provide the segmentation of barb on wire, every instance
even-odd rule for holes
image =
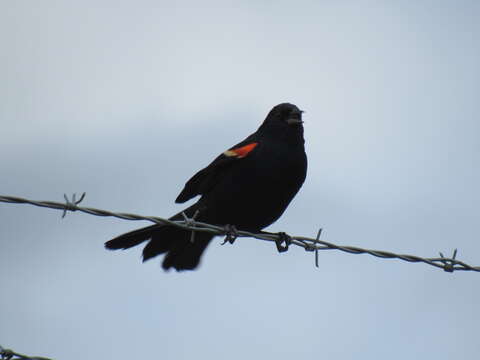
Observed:
[[[439,258],[423,258],[418,256],[405,254],[397,254],[386,251],[367,249],[351,246],[343,246],[334,244],[320,239],[321,228],[316,238],[312,238],[297,236],[291,237],[291,244],[299,246],[303,248],[307,251],[315,251],[315,264],[318,266],[318,250],[337,250],[353,254],[368,254],[377,257],[387,259],[398,259],[412,263],[417,263],[421,262],[442,269],[447,272],[452,272],[460,270],[480,272],[480,266],[472,266],[456,259],[457,250],[454,251],[452,258],[445,258],[441,252]],[[8,196],[0,196],[0,202],[23,204],[30,204],[36,206],[62,210],[63,211],[78,211],[97,216],[112,217],[128,220],[145,220],[160,224],[167,224],[195,232],[206,232],[217,235],[228,235],[224,227],[214,225],[201,222],[195,220],[196,214],[191,219],[184,215],[184,221],[175,221],[153,216],[143,216],[135,214],[113,212],[94,208],[78,206],[78,203],[84,199],[84,193],[77,202],[73,196],[71,202],[66,204],[52,201],[36,201],[18,197]],[[246,231],[235,231],[235,237],[249,237],[267,241],[277,242],[283,239],[278,234],[264,233],[253,233]]]
[[[319,267],[318,262],[318,249],[316,246],[315,251],[315,266],[318,268]],[[319,241],[320,239],[321,234],[323,229],[321,228],[320,228],[317,234],[316,241]]]
[[[1,346],[0,347],[0,359],[3,360],[53,360],[48,358],[35,356],[33,357],[21,354],[18,353],[10,349],[6,349]]]
[[[442,260],[441,261],[444,265],[444,271],[448,272],[452,272],[455,270],[454,267],[454,263],[455,262],[451,261],[456,259],[457,251],[457,249],[455,249],[451,258],[452,259],[445,258],[442,252],[439,252],[440,256]]]
[[[73,194],[71,202],[69,199],[66,194],[64,194],[64,198],[66,202],[65,205],[65,207],[63,211],[62,218],[64,218],[65,217],[68,210],[71,211],[76,211],[77,207],[77,206],[85,197],[86,193],[84,192],[83,192],[79,200],[76,200],[76,193]]]
[[[199,210],[196,210],[192,217],[193,218],[188,218],[184,211],[181,213],[184,219],[186,225],[192,227],[191,237],[190,240],[191,243],[194,243],[195,233],[195,232],[193,229],[195,226],[195,220],[199,213]]]

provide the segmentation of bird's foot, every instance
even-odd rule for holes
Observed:
[[[289,246],[292,242],[292,240],[291,236],[290,236],[284,232],[280,232],[276,234],[278,235],[278,239],[275,240],[275,243],[277,247],[278,252],[283,253],[281,252],[285,252],[288,250]]]
[[[235,226],[233,225],[228,224],[224,226],[225,238],[222,244],[220,245],[223,245],[227,243],[228,242],[232,245],[238,236],[238,232]]]

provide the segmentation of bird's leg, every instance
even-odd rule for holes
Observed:
[[[220,245],[223,245],[228,242],[232,245],[238,236],[238,233],[236,227],[233,225],[227,224],[224,226],[225,236],[226,236],[222,244]]]

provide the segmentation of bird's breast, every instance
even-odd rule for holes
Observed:
[[[217,184],[214,191],[205,199],[207,207],[211,209],[209,218],[214,218],[215,222],[221,224],[230,224],[235,225],[240,229],[256,231],[269,225],[280,217],[305,180],[306,172],[306,157],[303,148],[295,148],[289,151],[281,148],[259,146],[258,152],[244,159]],[[210,207],[208,202],[215,205]]]

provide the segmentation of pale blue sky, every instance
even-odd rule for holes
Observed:
[[[173,202],[186,180],[221,152],[255,130],[273,105],[289,100],[305,110],[305,130],[309,169],[306,183],[282,218],[268,229],[312,237],[323,226],[325,241],[430,257],[458,248],[461,260],[480,265],[479,218],[479,165],[480,3],[473,1],[425,1],[169,2],[140,0],[135,2],[99,1],[17,1],[0,3],[0,132],[1,194],[62,201],[63,193],[88,192],[83,205],[166,217],[182,209]],[[116,235],[144,224],[71,213],[62,221],[61,212],[22,205],[0,204],[0,344],[24,353],[68,360],[151,358],[174,359],[302,359],[323,358],[334,359],[477,358],[480,348],[478,338],[480,274],[467,272],[448,274],[428,266],[336,252],[321,252],[319,270],[314,267],[313,255],[296,248],[280,256],[273,244],[242,238],[232,246],[219,246],[221,238],[212,243],[198,272],[163,273],[157,260],[141,265],[140,248],[125,252],[106,252],[102,243]]]

